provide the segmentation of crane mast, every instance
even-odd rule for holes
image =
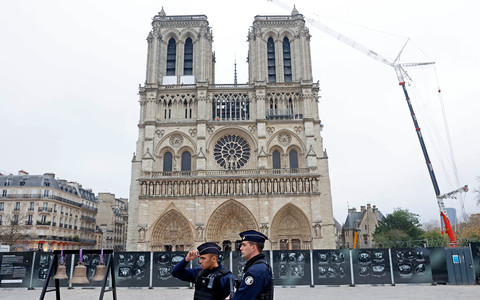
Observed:
[[[335,31],[329,27],[314,19],[309,17],[304,18],[311,24],[329,35],[353,48],[378,61],[394,68],[400,85],[404,93],[411,116],[424,157],[429,175],[434,189],[441,216],[445,225],[445,229],[450,241],[450,246],[456,246],[457,242],[450,223],[444,203],[444,198],[455,198],[455,195],[460,192],[468,192],[468,185],[441,196],[438,183],[428,153],[419,124],[414,111],[406,86],[404,76],[411,80],[411,78],[403,67],[410,67],[435,64],[432,62],[410,63],[399,63],[400,57],[409,40],[408,39],[393,62],[387,59],[376,52],[344,35]],[[286,10],[289,10],[288,5],[278,0],[267,0]]]

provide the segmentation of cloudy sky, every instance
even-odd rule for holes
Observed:
[[[132,157],[138,133],[137,126],[139,116],[138,85],[144,82],[147,45],[146,38],[151,28],[151,18],[164,8],[167,15],[206,14],[213,30],[217,83],[233,83],[233,62],[237,59],[239,83],[247,82],[247,33],[255,15],[286,14],[291,12],[266,0],[220,1],[107,1],[19,0],[0,3],[0,173],[8,174],[23,169],[32,174],[55,173],[58,178],[76,181],[95,192],[112,192],[118,197],[128,197]],[[289,8],[295,4],[300,13],[327,26],[391,60],[395,59],[406,40],[411,38],[401,57],[401,62],[437,62],[434,66],[411,68],[407,70],[413,81],[408,87],[442,192],[446,193],[468,183],[471,190],[463,199],[449,200],[445,204],[456,208],[461,216],[462,204],[466,213],[478,212],[473,190],[478,187],[480,145],[478,141],[480,131],[478,86],[480,66],[478,37],[480,1],[386,1],[382,0],[346,1],[284,1]],[[314,79],[319,81],[321,86],[320,117],[324,125],[323,136],[329,159],[335,217],[343,224],[348,207],[358,207],[370,203],[386,214],[398,207],[420,214],[422,222],[438,219],[438,209],[434,192],[404,96],[393,69],[336,40],[313,24],[309,24],[311,40]],[[446,123],[449,129],[453,158],[445,131]],[[441,102],[449,122],[444,123]],[[442,92],[439,98],[438,83]]]

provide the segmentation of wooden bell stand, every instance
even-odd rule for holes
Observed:
[[[112,292],[113,300],[117,300],[116,289],[115,276],[114,271],[113,250],[109,249],[104,249],[103,254],[107,257],[106,270],[103,280],[99,300],[103,300],[104,294],[106,292]],[[50,279],[54,276],[54,270],[56,270],[58,266],[59,259],[58,259],[61,253],[61,249],[53,251],[54,257],[50,264],[45,282],[39,299],[44,300],[45,294],[48,292],[56,291],[56,300],[60,300],[60,279],[55,279],[55,288],[53,289],[47,290],[49,283]],[[92,250],[82,249],[82,254],[101,254],[101,250]],[[71,254],[75,254],[79,255],[80,250],[63,250],[63,255]],[[107,278],[110,272],[111,288],[106,289]]]

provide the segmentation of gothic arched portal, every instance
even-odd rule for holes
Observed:
[[[219,206],[212,214],[209,219],[207,224],[205,237],[206,241],[219,243],[220,244],[224,241],[234,241],[239,240],[239,233],[243,231],[252,229],[255,230],[260,230],[254,216],[246,206],[235,200],[228,200]]]
[[[153,227],[150,243],[151,251],[182,251],[193,248],[194,242],[192,228],[189,222],[181,213],[174,209],[170,209],[158,218]]]
[[[307,245],[311,243],[312,236],[311,232],[310,223],[306,215],[294,204],[288,203],[279,210],[275,215],[272,222],[270,234],[270,239],[274,248],[285,250],[298,250],[306,247],[302,245]]]

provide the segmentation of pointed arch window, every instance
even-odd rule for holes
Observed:
[[[277,82],[276,81],[275,61],[275,49],[274,42],[272,37],[270,37],[267,42],[267,51],[268,71],[268,82],[273,83]]]
[[[291,150],[289,153],[290,169],[298,169],[298,154],[296,150]]]
[[[292,82],[292,75],[291,58],[290,43],[288,38],[284,36],[283,43],[283,55],[284,75],[284,82]]]
[[[191,38],[187,38],[185,42],[184,53],[184,75],[192,75],[193,73],[193,45],[192,40]]]
[[[167,48],[167,58],[166,75],[169,76],[173,76],[175,75],[176,57],[176,42],[174,38],[170,38]]]
[[[272,155],[272,161],[273,169],[280,169],[281,167],[281,163],[280,154],[278,150],[275,150]]]
[[[163,172],[172,171],[172,153],[167,151],[168,152],[165,152],[163,159]]]
[[[190,152],[186,151],[184,151],[181,156],[181,171],[191,171],[191,156]]]

